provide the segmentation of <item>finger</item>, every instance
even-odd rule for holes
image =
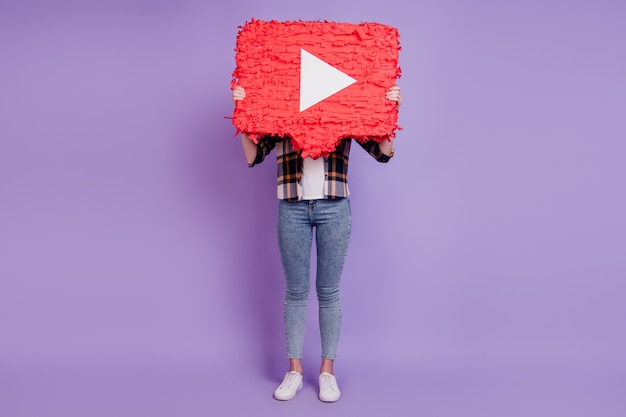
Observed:
[[[233,100],[242,100],[246,97],[245,92],[239,91],[233,91],[233,92],[232,96]]]

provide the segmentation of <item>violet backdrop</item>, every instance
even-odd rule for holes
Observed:
[[[621,416],[625,415],[626,199],[624,193],[626,138],[626,3],[620,1],[368,0],[297,2],[283,0],[253,1],[5,1],[0,6],[0,416],[172,416],[289,414],[451,416]],[[290,403],[277,403],[270,396],[286,368],[282,322],[283,281],[275,236],[275,164],[271,161],[249,170],[231,124],[230,82],[237,28],[252,17],[267,20],[375,21],[397,27],[401,33],[402,104],[394,160],[383,166],[355,147],[350,168],[353,233],[343,278],[344,322],[336,370],[345,398],[330,407],[316,400],[316,375],[320,353],[314,293],[310,297],[305,357],[305,389]]]

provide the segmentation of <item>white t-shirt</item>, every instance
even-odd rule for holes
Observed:
[[[322,156],[315,160],[310,157],[303,158],[302,175],[300,183],[302,188],[302,199],[306,200],[323,199],[324,197],[324,182],[325,178],[324,159]]]

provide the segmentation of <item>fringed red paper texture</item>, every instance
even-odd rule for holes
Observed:
[[[399,42],[397,29],[377,23],[348,24],[344,23],[295,21],[291,22],[253,20],[245,24],[238,33],[236,45],[236,64],[232,84],[243,86],[247,97],[237,103],[233,116],[233,123],[240,132],[247,132],[255,143],[259,136],[270,134],[291,137],[295,148],[302,151],[302,156],[317,158],[333,151],[341,140],[347,137],[362,141],[372,139],[379,141],[395,136],[398,116],[396,103],[386,99],[385,94],[401,74],[398,64]],[[300,70],[301,48],[357,80],[357,82],[303,111],[299,112]]]

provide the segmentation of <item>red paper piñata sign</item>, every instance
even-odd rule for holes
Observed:
[[[377,23],[350,24],[327,22],[285,22],[252,20],[244,25],[239,32],[236,45],[236,65],[232,84],[242,86],[246,92],[246,99],[237,102],[232,119],[239,132],[247,132],[255,143],[259,136],[269,134],[291,137],[295,148],[302,151],[302,156],[316,158],[332,152],[342,139],[348,137],[361,141],[372,139],[379,141],[394,136],[397,128],[397,104],[385,98],[385,93],[401,75],[398,63],[399,42],[397,29]]]

